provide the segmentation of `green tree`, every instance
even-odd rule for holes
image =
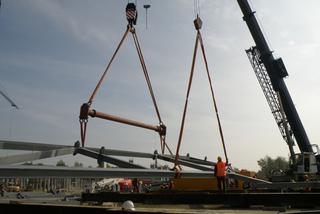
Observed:
[[[67,166],[65,162],[63,160],[59,160],[56,164],[56,166]]]
[[[282,157],[278,157],[274,159],[268,156],[265,156],[265,157],[259,160],[258,159],[258,164],[260,167],[260,169],[257,174],[258,177],[264,179],[268,179],[273,175],[285,172],[286,171],[289,169],[289,162],[286,158]]]

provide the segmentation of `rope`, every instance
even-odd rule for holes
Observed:
[[[162,154],[164,153],[165,148],[167,148],[171,155],[173,155],[170,149],[166,143],[165,140],[165,132],[162,130],[166,128],[164,126],[161,118],[160,113],[155,97],[152,87],[151,81],[148,73],[144,59],[138,39],[137,35],[133,26],[128,25],[126,30],[120,42],[110,60],[105,70],[88,101],[88,106],[90,107],[97,92],[106,76],[107,73],[115,57],[128,34],[128,32],[131,32],[133,37],[134,42],[140,61],[141,65],[147,84],[157,116],[160,124],[159,128],[160,142]],[[83,147],[85,143],[86,133],[87,124],[88,120],[86,119],[80,119],[80,123],[81,141]]]
[[[196,18],[198,14],[200,16],[201,15],[200,12],[201,12],[200,9],[200,4],[199,0],[194,0],[194,15]]]
[[[182,138],[183,134],[186,115],[188,105],[188,101],[191,88],[194,71],[195,62],[197,53],[198,46],[198,42],[200,45],[205,65],[210,88],[211,94],[218,123],[220,136],[223,147],[225,157],[227,164],[228,162],[228,158],[225,144],[222,126],[221,124],[217,106],[212,83],[207,61],[205,51],[201,34],[198,28],[198,30],[197,30],[196,41],[193,56],[192,63],[189,80],[187,92],[186,97],[183,114],[181,124],[179,136],[176,153],[174,164],[175,164],[174,167],[176,170],[178,165],[180,167],[178,163],[180,146],[181,146]]]
[[[127,29],[124,34],[119,44],[112,57],[111,58],[111,59],[104,72],[100,79],[88,101],[89,105],[91,105],[96,94],[104,79],[107,73],[110,66],[119,50],[122,44],[128,33],[130,28],[128,26]]]
[[[87,121],[84,121],[80,120],[80,131],[81,141],[82,147],[84,147],[86,135]]]
[[[165,139],[163,139],[164,143],[164,145],[167,149],[169,152],[172,157],[173,155],[173,154],[171,150],[168,146],[165,141]],[[164,151],[163,152],[164,154]]]
[[[134,42],[140,61],[142,68],[147,84],[152,100],[160,125],[164,125],[163,124],[160,113],[155,97],[152,86],[151,82],[146,66],[144,59],[139,42],[138,37],[134,29],[130,32],[132,32],[132,34]],[[161,132],[160,135],[160,142],[162,154],[164,154],[165,147],[166,148],[167,148],[169,152],[173,155],[171,151],[165,141],[165,136],[162,136]]]
[[[210,75],[207,61],[204,47],[202,37],[200,31],[198,31],[198,39],[199,37],[202,52],[207,74],[210,87],[210,89],[214,106],[215,111],[219,128],[219,132],[220,134],[221,140],[223,147],[226,161],[228,164],[228,159],[226,149],[223,132],[222,126],[221,124],[217,106],[215,97],[214,93],[211,79]]]
[[[162,121],[158,107],[156,101],[154,93],[152,87],[148,72],[147,71],[147,70],[144,59],[139,43],[137,35],[134,30],[132,34],[133,35],[134,43],[136,47],[140,60],[143,72],[148,86],[149,92],[151,96],[156,112],[159,122],[160,123],[162,123]]]
[[[95,96],[105,77],[107,73],[110,66],[119,50],[129,31],[129,27],[128,26],[120,42],[110,60],[104,72],[96,86],[94,90],[89,99],[88,104],[89,106],[89,108],[92,103]],[[82,148],[84,146],[86,137],[87,124],[88,120],[86,119],[81,119],[79,120],[80,124],[80,132]]]
[[[199,35],[197,33],[196,39],[194,51],[193,56],[191,69],[189,79],[188,87],[186,97],[183,114],[181,123],[179,137],[178,142],[175,159],[174,168],[178,165],[179,153],[180,148],[183,134],[186,114],[188,103],[189,96],[191,88],[194,71],[196,57],[197,53],[198,43],[198,37]]]

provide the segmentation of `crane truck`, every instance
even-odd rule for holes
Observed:
[[[319,173],[320,167],[320,159],[318,146],[315,144],[311,144],[296,109],[289,92],[283,79],[289,75],[282,59],[274,57],[264,36],[257,20],[255,16],[255,12],[251,9],[250,5],[247,0],[237,0],[238,3],[243,14],[243,19],[246,23],[256,45],[246,50],[246,52],[261,87],[284,140],[288,145],[290,153],[290,168],[289,172],[297,178],[303,175],[315,175]],[[295,153],[293,145],[298,145],[300,153]]]

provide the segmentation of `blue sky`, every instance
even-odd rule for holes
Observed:
[[[78,119],[79,109],[82,103],[87,101],[126,28],[124,9],[127,1],[111,0],[67,0],[3,0],[0,15],[0,86],[19,106],[21,110],[13,110],[4,98],[0,97],[0,139],[18,140],[44,143],[63,144],[71,144],[80,138]],[[274,157],[288,155],[288,150],[280,135],[251,67],[244,50],[252,46],[253,42],[236,1],[218,1],[201,0],[200,4],[201,8],[201,17],[204,22],[202,32],[223,127],[230,161],[238,168],[257,169],[257,160],[267,155]],[[145,0],[138,0],[139,19],[136,27],[163,120],[168,129],[167,140],[172,149],[176,147],[195,39],[193,1]],[[253,5],[267,37],[276,56],[282,57],[289,73],[286,82],[311,142],[318,143],[320,139],[317,122],[320,117],[318,110],[320,89],[320,78],[318,70],[318,55],[320,47],[320,31],[317,27],[320,20],[318,12],[320,2],[311,0],[303,4],[297,0],[268,1],[256,0]],[[111,69],[93,104],[93,109],[157,125],[157,119],[138,60],[130,34],[111,68]],[[202,59],[198,57],[181,151],[199,157],[207,156],[212,160],[223,154]],[[97,119],[89,119],[87,146],[91,146],[151,152],[159,148],[158,135],[153,132]],[[145,11],[141,6],[146,3],[151,4],[148,15],[148,31],[145,27]],[[78,156],[68,158],[81,161],[93,165],[94,161]]]

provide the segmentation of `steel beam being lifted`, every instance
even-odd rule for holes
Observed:
[[[0,158],[0,163],[2,162],[3,164],[16,163],[35,160],[39,157],[39,159],[49,158],[52,155],[60,156],[61,155],[67,154],[62,151],[68,151],[68,154],[73,154],[74,146],[66,145],[59,145],[51,144],[37,143],[18,141],[12,141],[0,140],[0,149],[17,150],[35,151],[39,151],[39,153],[35,152],[31,154],[23,154]],[[104,149],[102,154],[106,155],[127,157],[146,158],[153,159],[157,158],[165,161],[172,162],[174,157],[170,155],[159,155],[156,151],[153,153],[138,152],[121,150]],[[201,170],[213,170],[211,169],[200,165],[204,165],[213,167],[216,163],[213,162],[192,157],[188,155],[189,156],[180,156],[179,160],[181,164],[189,167]],[[85,147],[86,149],[98,153],[100,152],[100,148]]]
[[[209,168],[204,166],[183,160],[180,159],[176,160],[175,159],[172,155],[172,157],[165,156],[158,154],[157,158],[168,162],[175,163],[179,164],[180,165],[186,166],[191,168],[200,170],[205,171],[213,171],[213,168]]]
[[[42,151],[59,149],[66,148],[74,148],[74,146],[66,145],[65,145],[38,143],[19,141],[14,141],[0,140],[0,149],[14,150],[35,151]],[[154,154],[150,153],[138,152],[129,151],[121,150],[105,149],[104,154],[108,155],[121,156],[131,157],[146,158],[153,158]],[[87,147],[86,148],[94,151],[99,152],[100,148]]]
[[[109,168],[81,168],[59,167],[37,166],[31,166],[21,165],[19,166],[0,166],[0,178],[15,178],[19,177],[38,178],[64,178],[68,177],[75,178],[113,178],[117,177],[136,178],[172,178],[176,175],[174,171],[162,170],[140,169],[131,169]],[[186,178],[214,178],[213,172],[194,172],[190,171],[188,172],[181,172],[181,175]]]
[[[0,149],[15,150],[34,151],[43,151],[50,150],[59,149],[67,147],[72,147],[74,146],[66,145],[59,145],[51,144],[37,143],[20,141],[16,141],[0,140]]]
[[[75,149],[71,147],[69,148],[63,148],[54,150],[40,151],[30,153],[14,155],[4,157],[0,157],[0,165],[8,164],[12,164],[25,162],[43,159],[49,158],[56,157],[60,156],[73,154],[74,150]]]
[[[136,164],[135,164],[108,156],[107,155],[96,152],[82,147],[75,149],[74,154],[78,154],[77,153],[93,158],[98,160],[98,162],[106,162],[112,164],[121,168],[132,168],[141,169],[145,169],[147,168]]]
[[[200,159],[189,156],[179,156],[179,159],[190,162],[202,165],[211,166],[211,167],[216,165],[216,162],[209,161],[205,159],[205,160]],[[172,157],[171,155],[163,155],[165,156]]]
[[[101,148],[99,152],[96,152],[92,150],[81,147],[79,147],[80,145],[79,143],[78,146],[75,151],[74,154],[78,153],[89,157],[97,159],[99,161],[97,162],[102,161],[124,168],[146,168],[141,166],[129,163],[128,162],[113,158],[104,154],[104,147],[103,149]],[[204,166],[183,160],[179,159],[178,161],[180,165],[186,166],[191,168],[200,170],[205,171],[213,171],[213,168],[209,168]],[[170,157],[155,153],[153,158],[161,159],[161,160],[173,163],[175,163],[175,161],[174,156]]]

